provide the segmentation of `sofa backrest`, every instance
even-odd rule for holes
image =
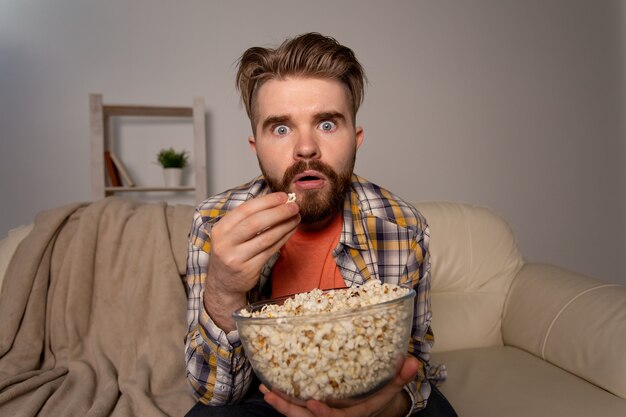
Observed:
[[[460,203],[434,202],[415,204],[416,208],[423,213],[429,223],[431,234],[430,248],[432,281],[431,285],[433,318],[432,324],[435,335],[435,351],[444,351],[467,348],[502,345],[501,322],[504,301],[514,276],[521,267],[523,262],[510,227],[503,219],[488,209]],[[0,288],[8,262],[16,247],[32,228],[32,224],[10,232],[8,237],[0,241]]]
[[[416,208],[425,216],[430,227],[431,289],[433,318],[432,326],[435,337],[434,352],[503,345],[501,328],[504,302],[514,277],[523,265],[523,259],[518,250],[512,230],[508,224],[491,210],[462,203],[443,202],[415,203]]]

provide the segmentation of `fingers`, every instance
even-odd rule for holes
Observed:
[[[379,391],[363,401],[352,406],[340,409],[333,409],[321,402],[312,400],[307,402],[307,407],[314,417],[328,417],[337,415],[358,417],[376,415],[382,410],[390,406],[393,399],[403,388],[408,383],[414,379],[421,366],[420,362],[414,357],[410,356],[404,360],[400,370],[394,379],[386,386]],[[340,412],[340,414],[335,413]]]
[[[298,211],[298,206],[292,203],[286,204],[287,200],[287,194],[282,193],[274,193],[263,196],[247,201],[224,216],[216,226],[222,229],[231,231],[230,236],[234,243],[240,243],[245,242],[253,238],[260,233],[296,215]]]
[[[376,395],[382,394],[383,395],[390,395],[391,398],[396,393],[403,389],[403,387],[414,379],[422,364],[414,356],[408,356],[404,361],[401,368],[396,376],[392,381],[379,391]]]
[[[421,362],[416,358],[412,356],[408,356],[404,362],[402,367],[396,379],[400,383],[402,387],[413,380],[421,368],[422,366]]]
[[[256,256],[266,257],[270,256],[279,250],[296,230],[297,227],[300,222],[300,216],[298,214],[280,223],[275,225],[256,235],[247,241],[242,243],[240,247],[242,256],[253,261]]]
[[[211,255],[213,264],[221,264],[224,271],[230,271],[230,275],[237,276],[243,272],[243,276],[254,275],[257,271],[288,239],[295,230],[300,221],[299,208],[295,203],[287,203],[287,195],[283,193],[272,193],[246,202],[231,211],[216,223],[212,230],[212,242]]]
[[[284,415],[288,417],[313,417],[313,415],[305,408],[297,405],[293,403],[289,402],[282,398],[277,394],[270,391],[262,384],[259,388],[264,395],[264,400],[279,412]]]

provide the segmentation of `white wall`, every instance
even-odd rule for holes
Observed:
[[[0,193],[1,197],[0,236],[11,228],[30,221],[36,212],[70,202],[90,199],[88,93],[102,92],[107,102],[149,104],[189,105],[193,96],[204,96],[208,106],[209,192],[218,192],[257,175],[256,161],[246,143],[250,129],[234,88],[234,63],[245,48],[255,45],[275,45],[285,37],[312,30],[325,33],[352,47],[366,68],[370,83],[359,120],[367,133],[357,161],[357,172],[411,201],[456,200],[490,207],[510,221],[528,260],[549,262],[612,281],[626,283],[626,269],[619,256],[626,251],[626,128],[624,122],[626,9],[622,0],[426,1],[325,0],[313,2],[273,1],[57,0],[0,0]],[[131,125],[118,128],[129,141],[139,127]],[[125,159],[153,153],[130,146]],[[154,176],[159,174],[156,165],[136,170]],[[158,145],[170,141],[153,129]]]

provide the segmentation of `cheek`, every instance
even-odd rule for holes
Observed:
[[[277,152],[270,150],[259,150],[257,147],[257,156],[261,165],[266,172],[271,175],[276,177],[281,176],[285,171],[289,165],[291,161],[287,158]]]
[[[334,154],[332,154],[332,159],[328,163],[335,168],[338,172],[343,171],[349,166],[353,158],[355,153],[355,149],[353,148],[346,149],[345,147],[341,149],[336,149]]]

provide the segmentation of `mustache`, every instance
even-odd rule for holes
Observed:
[[[328,165],[320,161],[316,160],[301,160],[296,162],[288,168],[285,172],[283,176],[283,186],[288,187],[296,176],[301,173],[308,170],[314,170],[320,172],[330,180],[338,178],[338,174]]]

